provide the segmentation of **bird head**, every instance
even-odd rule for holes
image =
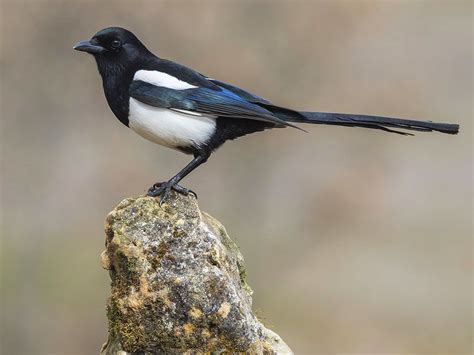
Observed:
[[[78,51],[86,52],[94,56],[101,72],[106,71],[110,68],[125,67],[135,64],[140,61],[142,61],[152,54],[147,49],[134,34],[124,28],[116,27],[109,27],[98,32],[89,40],[81,41],[75,44],[73,48]]]

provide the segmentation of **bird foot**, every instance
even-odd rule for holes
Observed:
[[[160,206],[168,200],[171,189],[186,196],[192,193],[197,199],[197,194],[193,191],[189,189],[183,187],[173,182],[168,181],[166,182],[162,182],[156,183],[148,189],[147,195],[153,197],[157,197],[155,196],[161,195],[160,200]]]

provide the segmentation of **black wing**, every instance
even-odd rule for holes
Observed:
[[[219,117],[239,118],[269,122],[281,127],[288,126],[300,128],[277,117],[270,111],[262,107],[248,101],[224,87],[217,86],[218,89],[207,87],[201,87],[182,90],[176,90],[151,84],[143,81],[138,80],[131,83],[129,93],[131,97],[139,101],[152,106],[190,112],[190,114],[204,114]]]

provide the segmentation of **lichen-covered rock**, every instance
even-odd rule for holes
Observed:
[[[167,203],[160,207],[157,199],[149,197],[130,198],[123,201],[108,215],[106,222],[106,249],[102,254],[103,267],[109,270],[112,283],[112,294],[108,301],[107,312],[109,323],[109,338],[101,353],[105,355],[131,353],[149,354],[164,353],[204,353],[208,352],[227,353],[247,352],[252,354],[269,353],[287,354],[292,352],[278,335],[265,328],[251,311],[251,290],[245,279],[245,270],[242,255],[219,222],[199,209],[194,197],[173,193]]]

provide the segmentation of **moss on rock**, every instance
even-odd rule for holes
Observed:
[[[120,203],[106,218],[106,249],[101,256],[103,266],[110,272],[112,293],[107,305],[107,315],[109,322],[109,340],[103,347],[101,354],[145,353],[149,354],[164,353],[168,354],[179,353],[292,353],[279,337],[261,324],[251,310],[251,290],[247,283],[243,257],[220,223],[209,215],[200,211],[194,198],[173,193],[168,203],[160,207],[157,199],[149,197],[128,198]]]

